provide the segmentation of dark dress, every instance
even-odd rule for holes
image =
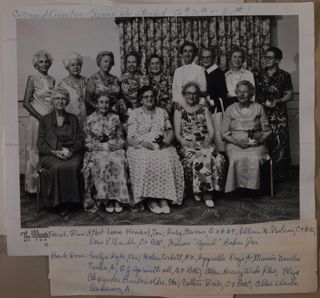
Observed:
[[[166,110],[169,115],[171,114],[172,100],[172,77],[169,76],[165,74],[162,74],[159,81],[155,80],[152,75],[149,75],[148,79],[151,87],[157,92],[157,96],[156,105],[161,108]]]
[[[82,200],[82,189],[80,172],[81,168],[83,141],[83,134],[79,126],[78,120],[75,115],[65,112],[65,121],[63,126],[57,126],[56,115],[54,111],[41,118],[39,127],[39,131],[37,144],[40,156],[39,169],[41,169],[41,183],[40,187],[43,204],[48,207],[55,207],[64,203],[80,203]],[[61,150],[63,146],[74,152],[73,157],[67,160],[61,160],[51,154],[51,150]]]
[[[210,98],[214,100],[215,106],[217,108],[216,112],[222,112],[222,108],[220,102],[217,98],[221,98],[222,102],[226,107],[227,93],[227,87],[226,85],[224,72],[221,69],[217,68],[212,71],[207,72],[209,71],[207,70],[205,71],[207,84],[207,93],[210,97]],[[211,113],[214,111],[210,111]]]
[[[283,97],[285,92],[293,89],[290,74],[283,70],[278,68],[276,72],[270,77],[266,69],[261,71],[256,75],[256,87],[257,101],[264,105],[272,131],[272,136],[268,145],[269,152],[272,158],[274,167],[273,173],[275,181],[278,182],[282,181],[287,177],[291,161],[289,137],[288,115],[287,112],[286,104],[279,102],[279,99]],[[278,102],[274,108],[270,108],[265,104],[268,102]],[[267,89],[271,86],[277,88],[278,92],[273,92]]]

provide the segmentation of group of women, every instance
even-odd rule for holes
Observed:
[[[229,192],[241,187],[258,190],[260,183],[259,168],[268,153],[266,141],[272,139],[275,152],[283,159],[283,149],[288,156],[288,148],[282,149],[288,145],[287,120],[285,104],[293,96],[290,75],[277,67],[283,55],[279,49],[271,48],[266,51],[266,67],[253,82],[243,66],[243,52],[236,48],[231,54],[231,70],[225,74],[215,64],[212,49],[203,49],[201,59],[203,67],[194,63],[198,48],[191,42],[185,42],[179,49],[184,64],[176,69],[173,78],[163,72],[164,63],[161,57],[155,54],[149,57],[147,64],[148,75],[142,75],[139,70],[140,56],[135,52],[128,53],[125,58],[125,70],[120,79],[110,73],[114,63],[113,52],[103,51],[97,55],[96,63],[100,70],[87,79],[81,75],[83,60],[79,54],[74,53],[64,59],[63,64],[69,75],[55,87],[55,80],[47,73],[54,59],[45,50],[34,54],[33,63],[38,73],[29,77],[24,100],[24,107],[30,112],[31,120],[27,138],[26,191],[35,192],[37,174],[40,170],[41,196],[45,205],[55,208],[63,216],[67,214],[69,203],[82,203],[85,210],[94,212],[103,207],[108,213],[121,212],[126,205],[142,208],[146,205],[156,214],[170,213],[170,204],[180,205],[190,190],[196,202],[203,200],[208,207],[214,207],[213,195],[217,192]],[[287,139],[279,138],[279,134],[284,134]],[[255,93],[254,83],[258,88]]]

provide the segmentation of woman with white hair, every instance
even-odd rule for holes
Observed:
[[[66,109],[67,112],[75,114],[78,118],[81,127],[85,126],[84,125],[86,114],[85,101],[85,94],[86,78],[81,75],[81,70],[83,62],[82,56],[77,53],[72,53],[63,59],[63,64],[65,68],[70,74],[60,82],[58,86],[65,89],[69,92],[70,96],[70,102]]]
[[[260,189],[260,167],[268,157],[268,151],[265,144],[271,134],[271,130],[267,116],[262,105],[251,100],[255,93],[255,89],[252,83],[246,80],[237,83],[235,93],[239,101],[229,106],[226,111],[222,122],[221,131],[221,136],[226,142],[226,153],[229,161],[229,165],[226,183],[225,192],[230,192],[234,191],[238,188],[243,188],[255,190]]]
[[[33,65],[37,72],[37,73],[29,76],[28,79],[24,97],[23,107],[30,113],[30,121],[26,131],[26,151],[25,187],[25,191],[29,193],[36,193],[36,182],[38,158],[38,152],[36,146],[38,133],[39,119],[50,111],[52,110],[51,99],[52,91],[55,85],[55,80],[52,76],[48,75],[48,70],[52,64],[53,58],[47,51],[39,50],[33,57]]]
[[[39,167],[41,170],[40,188],[43,204],[48,207],[55,208],[61,216],[66,216],[71,203],[76,203],[80,204],[82,200],[82,189],[80,172],[84,142],[84,137],[77,118],[74,114],[66,112],[66,107],[70,102],[70,97],[68,91],[59,87],[53,93],[51,102],[53,107],[53,111],[44,116],[40,120],[37,144],[40,158]]]

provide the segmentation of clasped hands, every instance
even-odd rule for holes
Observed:
[[[241,141],[237,141],[233,144],[243,149],[246,149],[250,147],[255,147],[260,146],[263,142],[260,140],[255,139],[255,142],[253,143],[246,142],[242,140]]]
[[[53,150],[51,151],[53,155],[59,159],[63,160],[67,160],[71,158],[73,155],[73,151],[72,151],[69,149],[65,147],[61,147],[63,148],[60,150]]]
[[[200,144],[199,142],[188,140],[183,140],[182,143],[183,146],[193,149],[199,149],[199,147],[204,148],[206,148],[212,145],[212,140],[210,138],[206,137],[204,141]]]

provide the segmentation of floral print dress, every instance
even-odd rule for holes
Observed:
[[[128,167],[124,149],[119,149],[112,152],[108,147],[112,144],[124,145],[125,142],[122,136],[122,131],[121,124],[118,114],[110,113],[105,116],[95,112],[87,117],[85,128],[86,137],[85,142],[87,151],[84,157],[83,169],[82,170],[85,182],[85,194],[84,205],[85,209],[89,209],[98,201],[112,200],[127,204],[130,202],[128,187]]]
[[[154,77],[150,75],[149,76],[150,84],[153,89],[156,90],[157,94],[156,105],[161,108],[165,109],[169,114],[170,116],[172,104],[172,77],[168,76],[169,75],[161,74],[159,80],[154,79]]]
[[[212,190],[220,191],[224,191],[225,163],[225,159],[222,155],[218,153],[214,145],[204,147],[203,144],[208,134],[205,115],[206,108],[201,105],[198,110],[192,113],[187,112],[184,108],[177,104],[177,108],[181,113],[181,135],[184,140],[196,142],[196,148],[191,148],[184,146],[179,150],[182,157],[182,163],[184,168],[186,181],[192,183],[193,192],[194,194],[214,191]]]
[[[129,110],[130,109],[134,109],[140,107],[141,105],[137,97],[137,93],[140,88],[144,86],[150,85],[150,81],[147,77],[137,73],[132,74],[127,72],[128,73],[124,73],[121,77],[121,83],[122,93],[126,104]]]
[[[58,87],[64,88],[65,89],[69,92],[70,98],[70,103],[67,105],[66,110],[68,112],[76,115],[78,118],[80,126],[83,129],[85,121],[86,116],[85,97],[86,78],[82,76],[77,80],[75,80],[69,77],[64,78],[59,84]]]
[[[156,107],[153,111],[151,115],[145,113],[142,107],[132,111],[128,120],[128,138],[132,138],[140,142],[146,141],[154,144],[155,149],[151,150],[141,147],[129,147],[127,151],[127,156],[129,164],[130,174],[130,178],[133,190],[134,203],[138,203],[147,198],[165,199],[174,204],[181,204],[183,199],[184,185],[183,167],[182,166],[175,148],[173,146],[163,147],[157,141],[160,137],[165,137],[172,128],[167,112],[163,109]]]
[[[269,152],[273,161],[274,173],[274,177],[275,181],[282,181],[287,177],[291,161],[289,137],[289,129],[287,108],[285,103],[279,102],[279,99],[283,97],[285,92],[293,89],[290,74],[278,68],[276,72],[271,76],[269,76],[268,71],[264,70],[258,73],[256,77],[256,84],[257,100],[264,106],[272,131],[272,137],[268,145]],[[266,102],[278,102],[274,108],[269,108]],[[273,91],[269,87],[276,87]]]

